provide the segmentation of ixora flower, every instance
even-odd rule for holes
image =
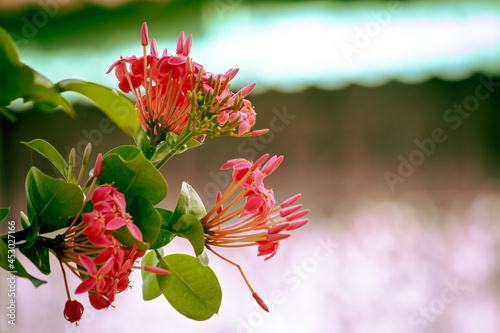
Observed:
[[[71,299],[65,273],[64,266],[82,280],[81,284],[75,289],[75,294],[88,293],[91,305],[97,309],[108,308],[115,299],[115,295],[127,289],[129,285],[129,276],[133,268],[143,269],[158,274],[168,274],[167,270],[155,267],[140,267],[133,264],[146,253],[137,250],[137,243],[131,248],[121,244],[111,233],[120,227],[126,226],[130,232],[138,241],[142,240],[142,234],[138,227],[134,224],[131,217],[126,211],[125,197],[111,185],[105,184],[96,188],[92,195],[93,211],[83,214],[81,223],[73,223],[60,238],[60,243],[56,249],[56,253],[61,265],[65,282],[68,299],[65,306],[64,313],[65,318],[71,322],[78,322],[83,315],[83,306],[77,301]],[[98,158],[97,170],[100,162],[103,158]]]
[[[220,168],[223,170],[233,168],[233,181],[224,193],[218,193],[217,202],[201,221],[205,230],[206,244],[209,250],[222,259],[236,266],[239,270],[257,302],[264,310],[268,311],[267,306],[253,289],[244,274],[240,266],[214,251],[213,247],[236,247],[257,246],[258,256],[265,256],[266,261],[276,255],[281,241],[291,236],[287,232],[299,228],[307,223],[308,219],[303,217],[309,213],[308,209],[302,209],[303,205],[294,203],[300,198],[301,194],[297,194],[276,206],[273,191],[268,189],[264,186],[263,179],[274,172],[283,160],[283,156],[273,156],[263,165],[270,155],[266,154],[253,163],[243,159],[236,159],[230,160]],[[227,223],[237,217],[237,222],[231,224]],[[243,204],[238,203],[244,200]],[[228,203],[225,208],[224,203]]]
[[[264,134],[267,130],[250,131],[255,123],[256,114],[250,101],[244,99],[255,86],[255,82],[235,93],[230,92],[230,81],[237,75],[238,69],[229,69],[225,74],[214,74],[206,71],[201,64],[194,62],[189,55],[191,50],[192,42],[192,34],[186,38],[184,32],[180,34],[174,54],[170,54],[166,48],[160,57],[155,39],[151,40],[149,55],[147,48],[149,41],[147,26],[144,22],[141,32],[141,44],[144,48],[142,57],[133,56],[119,59],[112,64],[107,73],[113,70],[119,82],[118,87],[125,93],[131,92],[135,100],[140,123],[149,138],[153,146],[162,142],[169,131],[178,135],[185,134],[195,138],[201,136],[202,141],[206,135],[213,137],[225,135],[234,136],[254,136]]]

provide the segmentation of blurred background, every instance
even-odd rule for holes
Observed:
[[[165,332],[281,332],[412,333],[416,332],[495,333],[500,331],[499,231],[500,207],[500,5],[498,1],[257,1],[229,0],[179,1],[88,0],[0,0],[0,23],[18,44],[21,60],[54,82],[71,77],[117,87],[115,75],[104,73],[119,56],[140,55],[140,27],[145,20],[160,49],[168,48],[173,54],[180,31],[193,35],[192,57],[213,73],[223,73],[231,68],[241,68],[233,83],[233,92],[254,81],[258,85],[249,97],[258,113],[256,128],[270,128],[269,134],[251,139],[218,138],[174,158],[162,169],[170,188],[162,207],[173,209],[182,181],[189,181],[209,207],[217,191],[227,184],[228,175],[217,170],[228,159],[241,157],[254,160],[265,153],[285,155],[284,163],[265,183],[273,188],[278,202],[302,191],[302,203],[311,209],[310,223],[282,243],[278,255],[267,263],[256,257],[255,249],[227,251],[223,253],[241,265],[254,287],[271,308],[269,315],[258,308],[236,269],[212,256],[210,264],[220,280],[224,296],[219,314],[205,322],[193,322],[176,313],[164,298],[142,302],[140,273],[132,276],[133,288],[117,296],[114,308],[95,312],[84,297],[78,297],[87,309],[78,327],[65,322],[62,312],[66,296],[56,261],[51,276],[45,277],[27,262],[26,267],[35,275],[50,282],[36,289],[27,281],[17,280],[17,326],[9,325],[4,314],[7,291],[6,274],[0,271],[1,332]],[[50,174],[56,174],[40,156],[19,143],[42,137],[67,155],[73,146],[80,158],[86,143],[93,142],[92,159],[117,145],[134,143],[132,139],[107,122],[101,112],[86,101],[73,97],[77,112],[75,120],[62,113],[42,114],[19,102],[12,107],[25,110],[15,124],[0,118],[0,207],[12,206],[9,220],[19,221],[19,210],[25,210],[24,177],[33,164]],[[165,251],[191,253],[188,243],[178,239]],[[75,289],[78,281],[69,282]]]

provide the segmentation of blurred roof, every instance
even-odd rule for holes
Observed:
[[[194,35],[191,55],[210,72],[222,72],[235,67],[242,68],[235,80],[236,86],[256,82],[258,89],[298,90],[313,86],[329,89],[338,89],[348,84],[379,85],[392,80],[416,83],[435,77],[450,80],[463,79],[477,73],[500,74],[500,3],[496,1],[390,1],[333,1],[329,2],[297,1],[249,2],[240,0],[182,1],[150,1],[146,2],[126,0],[99,1],[95,0],[0,0],[0,25],[6,28],[17,42],[23,61],[42,72],[54,81],[70,77],[75,77],[116,87],[115,76],[104,74],[111,63],[121,55],[128,56],[143,52],[140,43],[140,26],[147,21],[151,38],[156,38],[160,49],[168,48],[172,51],[181,30]]]

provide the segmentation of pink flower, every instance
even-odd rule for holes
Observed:
[[[265,261],[276,255],[281,241],[291,236],[288,232],[296,229],[306,224],[309,220],[303,217],[309,213],[308,209],[302,209],[302,205],[293,205],[301,197],[299,193],[276,206],[273,191],[266,188],[263,182],[264,178],[273,173],[283,160],[283,156],[274,156],[264,165],[269,156],[266,154],[253,163],[243,159],[233,159],[224,164],[221,169],[233,168],[233,181],[225,192],[218,194],[216,204],[201,221],[204,227],[207,248],[221,258],[238,267],[254,297],[258,303],[264,310],[269,311],[260,297],[256,294],[244,276],[242,269],[235,263],[227,259],[214,251],[213,247],[236,247],[257,246],[258,256],[266,256]],[[238,221],[232,224],[228,222],[238,216]],[[229,202],[228,207],[223,209],[225,202]],[[239,201],[245,199],[243,204],[238,205]]]
[[[231,135],[235,136],[260,135],[267,131],[250,131],[255,124],[256,114],[250,102],[244,99],[255,87],[255,83],[250,84],[235,94],[230,91],[230,82],[237,73],[239,69],[229,69],[225,74],[214,74],[206,71],[201,64],[194,62],[190,56],[193,39],[192,35],[186,36],[182,31],[178,39],[175,54],[169,54],[167,49],[159,56],[156,41],[152,38],[149,56],[146,48],[149,42],[147,25],[144,23],[141,30],[141,44],[143,48],[143,55],[139,57],[134,56],[123,58],[114,62],[109,69],[108,73],[114,69],[118,82],[118,87],[125,93],[132,92],[135,102],[141,125],[150,139],[150,143],[154,146],[165,140],[166,134],[170,132],[180,135],[187,126],[194,138],[199,137],[202,141],[206,135],[211,136]]]
[[[72,224],[62,236],[62,240],[57,250],[57,254],[62,266],[64,265],[82,280],[81,284],[75,289],[75,294],[89,293],[89,299],[92,306],[97,309],[108,308],[113,302],[117,294],[127,289],[130,283],[129,276],[133,269],[140,268],[156,274],[169,274],[167,270],[154,267],[141,267],[135,266],[136,261],[146,253],[137,250],[137,242],[132,249],[123,245],[111,234],[117,229],[123,226],[127,227],[136,239],[142,240],[142,234],[139,228],[133,223],[132,218],[126,211],[126,201],[124,195],[117,190],[112,185],[104,184],[96,188],[91,198],[93,205],[93,211],[83,214],[81,224]],[[72,322],[77,317],[78,309],[76,303],[67,303],[67,310],[65,310],[65,317]],[[67,286],[68,296],[69,300],[69,290]],[[66,277],[64,273],[66,286]]]

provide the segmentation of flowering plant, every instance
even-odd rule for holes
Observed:
[[[268,260],[276,254],[281,240],[291,236],[287,233],[309,222],[304,216],[309,212],[296,203],[300,193],[277,205],[272,191],[265,188],[264,179],[277,169],[284,157],[264,155],[254,162],[241,158],[229,160],[220,169],[232,171],[232,184],[218,194],[215,205],[207,211],[196,191],[187,183],[183,183],[176,206],[172,211],[157,206],[167,195],[167,184],[159,169],[173,156],[202,144],[207,137],[231,136],[240,137],[262,135],[268,130],[252,130],[256,119],[254,108],[246,98],[256,84],[251,84],[235,93],[230,90],[230,83],[239,69],[229,69],[225,74],[213,74],[189,57],[193,36],[180,35],[175,52],[171,55],[166,48],[160,57],[155,39],[149,40],[147,26],[144,22],[141,32],[142,56],[122,57],[112,64],[108,72],[115,71],[120,91],[133,94],[135,106],[125,95],[95,84],[77,80],[66,80],[53,84],[19,61],[14,44],[4,31],[0,30],[1,41],[5,46],[0,54],[0,65],[19,77],[20,84],[0,82],[6,86],[0,100],[0,109],[6,118],[15,119],[14,112],[7,107],[11,100],[19,98],[33,102],[41,111],[50,111],[58,107],[72,115],[72,107],[60,94],[66,91],[75,91],[91,99],[123,130],[134,137],[136,145],[119,146],[97,157],[86,183],[81,183],[91,154],[91,144],[86,147],[79,172],[75,173],[75,148],[66,160],[49,142],[39,139],[23,143],[47,158],[61,174],[60,178],[50,177],[34,166],[29,170],[26,181],[27,214],[21,212],[22,230],[10,230],[0,240],[0,266],[18,276],[30,279],[36,287],[45,283],[27,272],[15,256],[16,248],[44,274],[50,275],[49,252],[58,259],[64,279],[68,300],[63,309],[64,317],[71,322],[78,322],[84,311],[82,304],[73,298],[66,279],[67,271],[82,280],[72,294],[87,294],[91,305],[97,309],[105,309],[112,305],[117,295],[129,287],[129,277],[133,268],[142,270],[144,300],[151,300],[161,295],[180,313],[193,320],[206,320],[219,311],[222,295],[218,279],[208,264],[207,251],[237,267],[258,304],[268,312],[267,306],[250,285],[241,267],[215,251],[217,247],[257,246],[258,255]],[[175,237],[186,238],[192,246],[195,256],[183,254],[164,254],[164,248]],[[8,216],[9,209],[4,207],[0,212],[0,222]]]

